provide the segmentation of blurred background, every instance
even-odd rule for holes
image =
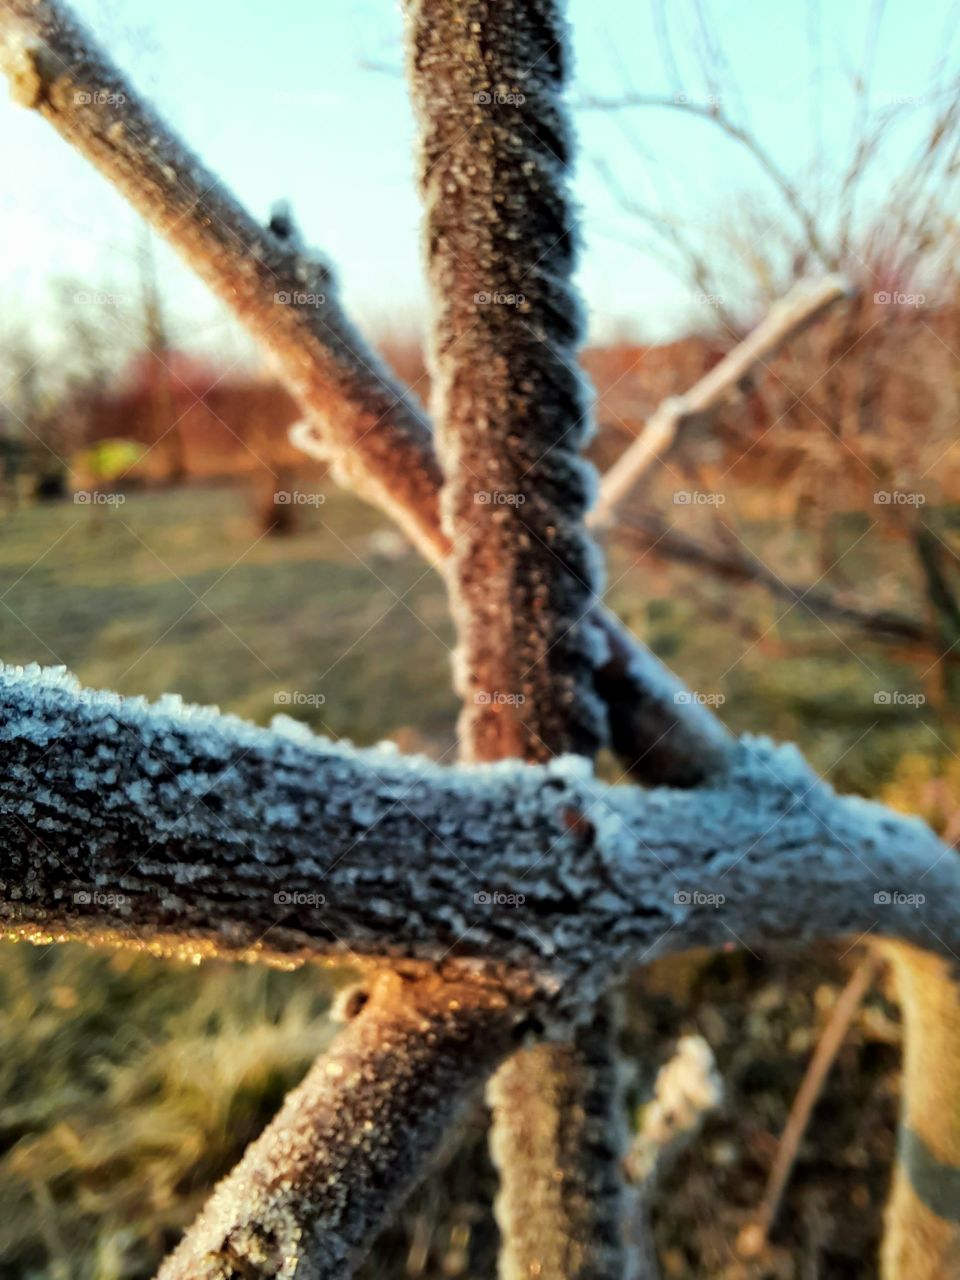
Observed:
[[[798,280],[842,271],[860,292],[792,342],[719,413],[687,426],[644,476],[607,541],[611,606],[735,728],[794,739],[835,785],[922,815],[953,844],[960,836],[960,287],[957,214],[960,171],[960,56],[954,0],[777,4],[732,0],[572,2],[582,286],[590,320],[584,363],[597,392],[594,461],[606,469],[665,397],[691,387]],[[153,697],[170,690],[265,723],[280,709],[328,735],[451,757],[456,703],[445,678],[452,636],[440,583],[399,534],[286,442],[298,408],[231,318],[44,122],[0,102],[0,234],[7,251],[0,263],[0,657],[10,663],[66,664],[85,684]],[[146,1277],[333,1032],[325,1014],[342,974],[261,972],[215,963],[195,969],[131,954],[1,943],[0,948],[0,1278],[99,1280]],[[343,6],[142,0],[136,10],[85,0],[78,8],[132,77],[259,217],[282,197],[337,267],[347,304],[392,364],[428,400],[410,117],[402,84],[401,14],[382,0]],[[825,1023],[861,952],[826,948],[788,959],[747,952],[658,963],[627,992],[635,1115],[678,1034],[699,1032],[714,1048],[727,1096],[661,1192],[656,1227],[667,1277],[872,1277],[894,1143],[900,1045],[897,1012],[881,977],[857,1010],[802,1146],[772,1241],[760,1258],[741,1258],[734,1244],[760,1199],[785,1119]],[[388,1279],[491,1276],[497,1234],[487,1205],[493,1184],[479,1110],[463,1143],[381,1242],[363,1275]]]

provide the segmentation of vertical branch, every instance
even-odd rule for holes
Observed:
[[[582,314],[571,284],[576,239],[565,182],[571,144],[562,100],[567,56],[565,34],[556,0],[473,0],[408,0],[410,75],[421,128],[420,181],[426,208],[425,246],[433,303],[432,365],[436,416],[445,482],[441,502],[445,530],[452,539],[451,598],[460,638],[458,686],[465,702],[461,725],[464,752],[476,760],[514,755],[537,761],[567,750],[592,755],[604,737],[602,709],[591,687],[597,649],[587,615],[597,587],[596,557],[583,526],[593,475],[580,456],[590,418],[583,379],[576,365]]]
[[[595,753],[606,734],[605,715],[594,690],[595,668],[607,649],[588,619],[598,584],[595,553],[583,525],[593,477],[580,455],[590,424],[587,393],[576,363],[583,318],[571,284],[576,242],[566,183],[571,143],[562,96],[567,62],[566,34],[557,0],[407,0],[410,80],[421,127],[420,179],[426,210],[425,246],[434,310],[431,354],[438,436],[445,477],[440,514],[452,546],[449,581],[459,640],[457,684],[463,699],[460,742],[467,758],[545,760],[561,752]],[[502,1183],[496,1210],[502,1233],[501,1276],[506,1280],[622,1280],[627,1272],[620,1159],[626,1130],[618,1081],[614,1006],[605,1001],[572,1045],[545,1044],[511,1058],[489,1087],[493,1118],[491,1145]]]
[[[500,1264],[500,1280],[526,1280],[533,1275],[549,1280],[618,1280],[627,1275],[622,1225],[627,1218],[625,1185],[620,1170],[628,1133],[620,1101],[616,1005],[604,1000],[592,1022],[580,1031],[574,1044],[544,1044],[515,1055],[500,1068],[487,1091],[496,1121],[491,1135],[491,1154],[501,1179],[496,1209],[503,1240]]]
[[[960,984],[956,964],[905,945],[885,944],[882,949],[892,963],[904,1019],[904,1054],[899,1148],[891,1200],[887,1209],[882,1260],[883,1280],[943,1280],[960,1275],[960,1026]]]

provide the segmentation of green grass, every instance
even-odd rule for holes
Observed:
[[[0,654],[5,662],[65,663],[88,685],[153,697],[170,690],[265,723],[280,709],[296,715],[321,732],[369,743],[390,735],[403,745],[441,755],[452,746],[456,704],[450,689],[451,630],[440,583],[411,550],[398,550],[378,516],[333,490],[319,509],[300,508],[301,528],[292,537],[263,537],[246,490],[226,486],[131,495],[117,511],[62,504],[27,508],[0,521]],[[217,1177],[228,1169],[331,1035],[325,1012],[337,976],[313,972],[277,974],[220,964],[192,967],[67,946],[39,950],[5,943],[0,949],[0,1279],[7,1280],[133,1280],[150,1275]],[[765,629],[798,647],[774,661],[765,646],[710,618],[725,603],[722,586],[695,593],[683,572],[661,582],[651,600],[646,572],[620,549],[613,558],[612,602],[697,689],[725,694],[723,713],[732,726],[794,737],[845,788],[881,790],[904,755],[943,757],[954,730],[941,715],[876,707],[875,688],[915,688],[916,674],[850,636],[846,647],[797,609],[778,625],[783,608],[752,595],[752,636]],[[367,1274],[387,1280],[403,1275],[412,1232],[426,1277],[485,1275],[494,1239],[490,1214],[477,1208],[477,1185],[488,1191],[491,1178],[477,1128],[468,1153],[418,1196],[402,1224],[387,1237]],[[278,693],[322,694],[323,704],[276,704]]]

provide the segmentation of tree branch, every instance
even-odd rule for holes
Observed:
[[[804,282],[797,285],[770,309],[766,316],[746,338],[731,350],[686,393],[666,399],[648,420],[644,429],[604,475],[598,501],[591,514],[591,523],[601,529],[611,524],[620,506],[629,495],[654,459],[669,447],[679,430],[687,423],[716,411],[737,387],[759,367],[764,365],[785,345],[839,302],[852,296],[852,287],[843,277],[831,275],[816,283]]]
[[[421,1178],[462,1112],[500,1059],[512,1048],[521,1013],[500,992],[474,984],[449,984],[430,977],[410,982],[388,971],[373,978],[364,992],[365,1004],[297,1088],[289,1094],[277,1116],[218,1187],[180,1245],[159,1270],[158,1280],[233,1280],[241,1276],[275,1277],[279,1280],[343,1280],[351,1275],[378,1231]]]
[[[407,0],[410,85],[420,124],[419,177],[426,218],[424,236],[433,308],[431,358],[437,426],[446,483],[442,495],[444,529],[451,541],[449,581],[460,641],[456,682],[465,702],[460,726],[464,750],[475,760],[515,755],[533,762],[570,750],[591,756],[606,736],[602,710],[592,688],[597,647],[588,618],[598,582],[598,557],[582,528],[590,495],[591,472],[579,454],[590,425],[589,403],[577,363],[582,311],[571,284],[576,239],[566,186],[571,140],[562,96],[567,56],[558,0],[477,6],[469,23],[456,0]]]
[[[511,1057],[494,1076],[487,1093],[496,1120],[491,1133],[491,1154],[501,1176],[495,1211],[502,1234],[499,1280],[526,1280],[533,1275],[577,1280],[626,1279],[634,1273],[623,1236],[631,1198],[621,1177],[621,1161],[627,1145],[628,1129],[622,1105],[622,1074],[617,1033],[619,1023],[613,1002],[605,999],[572,1043],[544,1043]]]
[[[839,797],[807,767],[795,749],[750,738],[735,744],[728,769],[696,791],[604,786],[578,760],[449,769],[379,749],[359,750],[317,739],[291,721],[272,732],[205,710],[90,693],[61,673],[0,667],[0,918],[7,936],[117,942],[126,946],[293,961],[334,956],[443,964],[444,972],[464,978],[485,964],[531,997],[538,994],[579,1012],[627,966],[695,946],[786,945],[866,933],[906,941],[950,959],[960,952],[960,862],[922,823],[853,797]]]
[[[65,7],[54,0],[5,0],[0,7],[0,67],[8,76],[15,101],[38,112],[127,198],[135,209],[165,238],[273,356],[322,433],[326,453],[348,484],[392,515],[428,557],[435,555],[436,498],[440,477],[432,451],[430,427],[422,409],[345,317],[330,267],[296,240],[259,224],[141,98]]]
[[[662,518],[651,513],[628,517],[622,524],[628,540],[658,558],[703,569],[721,580],[754,584],[763,588],[772,596],[790,603],[800,603],[815,615],[858,627],[875,640],[909,646],[942,657],[942,645],[928,627],[914,616],[894,610],[870,609],[861,604],[847,601],[833,592],[783,580],[745,547],[735,548],[699,541],[679,531]]]

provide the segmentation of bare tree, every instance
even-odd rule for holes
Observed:
[[[349,956],[365,976],[348,1003],[348,1025],[215,1195],[161,1272],[164,1277],[347,1277],[386,1217],[421,1175],[464,1102],[495,1070],[493,1148],[501,1176],[502,1274],[614,1279],[631,1273],[619,1162],[622,1139],[612,987],[629,967],[690,947],[799,945],[822,938],[884,938],[898,968],[921,987],[907,1006],[906,1118],[885,1264],[888,1276],[949,1275],[955,1242],[957,1153],[941,1147],[933,1120],[955,1031],[960,872],[952,852],[919,822],[832,792],[791,748],[732,736],[600,605],[597,557],[584,528],[590,477],[579,456],[590,408],[574,364],[581,331],[570,280],[574,257],[565,186],[570,140],[562,101],[567,59],[557,0],[517,0],[467,11],[453,0],[407,0],[411,80],[419,114],[440,460],[426,413],[368,349],[342,311],[330,269],[305,248],[293,225],[260,227],[173,136],[65,12],[48,0],[11,0],[0,12],[0,58],[19,101],[39,112],[104,172],[230,304],[285,370],[308,418],[297,439],[332,458],[341,477],[393,515],[448,582],[458,637],[464,763],[454,767],[328,744],[287,723],[263,731],[216,713],[89,693],[61,673],[0,668],[0,738],[3,744],[0,909],[7,935],[36,941],[69,938],[199,957],[221,953],[286,964]],[[629,773],[659,786],[606,785],[592,772],[591,753],[609,743]]]

